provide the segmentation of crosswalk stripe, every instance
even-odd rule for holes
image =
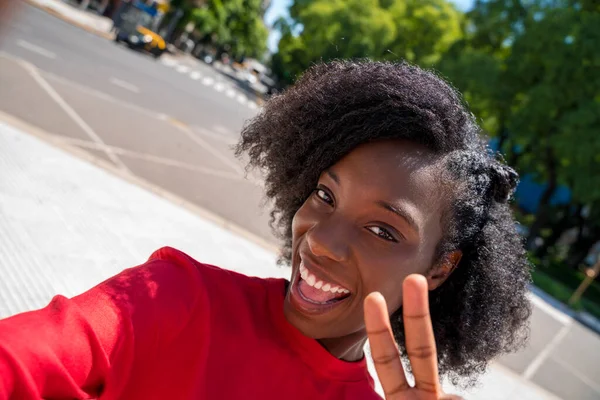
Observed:
[[[213,79],[209,77],[205,77],[202,79],[202,83],[207,86],[211,86],[214,82],[214,79]]]
[[[163,58],[162,60],[161,58],[161,63],[166,66],[171,67],[172,67],[178,64],[177,63],[175,60],[168,58]]]
[[[202,74],[200,72],[196,71],[192,71],[190,74],[190,78],[194,80],[197,80],[201,78],[202,76]]]

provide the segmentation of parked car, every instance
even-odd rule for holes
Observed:
[[[152,25],[153,18],[146,10],[136,5],[130,5],[122,12],[119,25],[115,26],[116,30],[115,42],[123,42],[127,44],[129,48],[144,51],[150,53],[156,58],[160,57],[166,50],[166,44],[163,38],[158,34],[148,28]]]

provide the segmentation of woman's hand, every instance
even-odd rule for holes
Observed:
[[[415,379],[414,388],[408,384],[400,358],[400,354],[394,339],[390,323],[386,302],[382,295],[377,292],[369,294],[365,300],[364,305],[365,321],[376,371],[384,391],[386,400],[460,400],[457,396],[445,395],[442,391],[438,376],[437,355],[435,341],[429,312],[427,280],[421,275],[412,274],[403,281],[403,314],[406,342],[406,349]]]

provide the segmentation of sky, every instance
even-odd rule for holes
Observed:
[[[294,0],[272,0],[270,5],[265,15],[265,20],[268,26],[271,27],[274,21],[283,16],[288,16],[288,10],[293,1]],[[268,40],[268,48],[273,53],[277,51],[277,44],[280,38],[280,33],[275,30],[271,30]],[[453,3],[461,10],[465,11],[472,7],[474,0],[449,0]]]

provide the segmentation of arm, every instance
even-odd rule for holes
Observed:
[[[187,257],[170,249],[161,249],[145,264],[125,271],[73,299],[57,296],[43,309],[17,315],[0,321],[0,400],[13,399],[66,398],[94,398],[104,391],[118,394],[135,365],[144,365],[144,358],[153,349],[170,340],[185,326],[202,290],[200,275],[196,265]]]

